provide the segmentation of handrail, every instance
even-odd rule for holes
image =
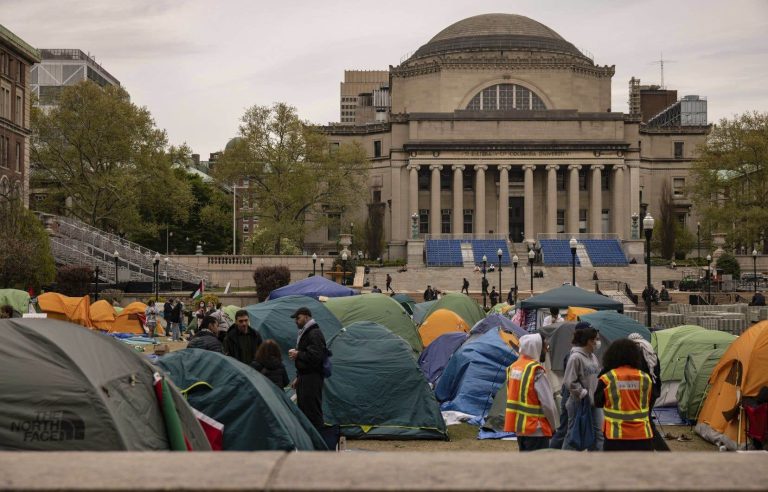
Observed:
[[[601,240],[614,239],[618,241],[619,237],[617,233],[540,233],[536,235],[538,240],[546,239],[565,240],[569,240],[573,237],[578,240],[593,239],[603,239]]]

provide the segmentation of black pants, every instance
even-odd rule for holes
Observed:
[[[324,424],[322,408],[322,393],[324,381],[322,374],[314,373],[309,374],[298,374],[297,379],[296,390],[298,407],[305,415],[312,424],[319,430],[323,429]]]
[[[549,448],[549,442],[550,438],[542,436],[518,436],[517,440],[519,449],[520,452],[533,451]]]
[[[612,451],[653,451],[653,439],[633,440],[611,439],[605,438],[603,450],[607,452]]]

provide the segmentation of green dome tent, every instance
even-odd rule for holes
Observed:
[[[319,325],[325,337],[327,343],[330,338],[341,330],[342,326],[338,319],[318,300],[304,296],[285,296],[276,299],[245,307],[249,314],[250,325],[260,333],[264,340],[273,339],[280,346],[284,363],[290,379],[295,378],[295,367],[288,357],[288,349],[295,348],[298,331],[295,321],[290,317],[300,306],[309,308],[315,320]]]
[[[192,410],[174,386],[168,383],[163,394],[171,397],[163,403],[168,412],[164,415],[155,392],[153,376],[157,371],[143,355],[113,338],[71,323],[52,319],[0,319],[0,450],[75,451],[170,450],[173,443],[184,446],[184,438],[194,450],[210,450],[210,445]]]
[[[334,298],[325,302],[325,306],[337,317],[344,327],[358,321],[368,321],[377,323],[385,327],[408,342],[416,353],[422,352],[423,348],[422,343],[415,325],[413,321],[402,306],[395,300],[388,295],[375,293],[357,296]]]
[[[566,309],[569,307],[583,307],[598,310],[614,310],[622,313],[624,307],[622,303],[608,297],[585,290],[581,288],[569,285],[564,285],[526,299],[520,302],[520,306],[524,309],[545,309],[554,308]]]
[[[28,312],[30,297],[28,293],[22,290],[14,289],[0,289],[0,306],[5,305],[10,305],[13,309],[15,313],[14,316],[20,316],[23,314]]]
[[[448,293],[442,295],[442,297],[433,304],[430,307],[424,318],[425,319],[435,311],[439,309],[446,309],[455,313],[463,319],[470,327],[475,325],[479,321],[485,318],[486,314],[478,303],[468,296],[457,293]]]
[[[362,439],[447,439],[447,433],[437,400],[414,359],[411,346],[383,326],[372,322],[356,322],[346,327],[330,340],[329,347],[333,354],[333,375],[325,381],[323,400],[323,411],[326,424],[341,426],[342,433],[348,437]]]
[[[415,301],[407,294],[399,293],[392,296],[393,299],[400,303],[409,315],[413,315],[414,311]]]
[[[160,358],[157,363],[168,375],[177,387],[186,389],[187,398],[190,405],[224,425],[223,450],[253,451],[268,450],[326,450],[325,442],[314,427],[285,393],[257,371],[233,358],[214,352],[198,349],[186,349],[171,353]]]
[[[678,387],[676,394],[680,416],[695,423],[707,392],[709,378],[714,368],[720,360],[726,349],[725,347],[689,354],[686,361],[682,379]]]

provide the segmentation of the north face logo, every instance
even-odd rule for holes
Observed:
[[[69,411],[44,411],[36,414],[34,419],[12,422],[9,429],[13,432],[22,433],[24,442],[43,442],[73,440],[85,440],[85,422],[76,414]]]

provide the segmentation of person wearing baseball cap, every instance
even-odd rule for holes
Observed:
[[[296,391],[298,407],[318,430],[322,429],[324,424],[322,408],[322,391],[324,383],[323,362],[327,350],[325,338],[318,324],[312,317],[311,311],[304,306],[291,315],[299,330],[295,349],[290,349],[288,353],[290,359],[294,361],[297,375],[293,384]]]

